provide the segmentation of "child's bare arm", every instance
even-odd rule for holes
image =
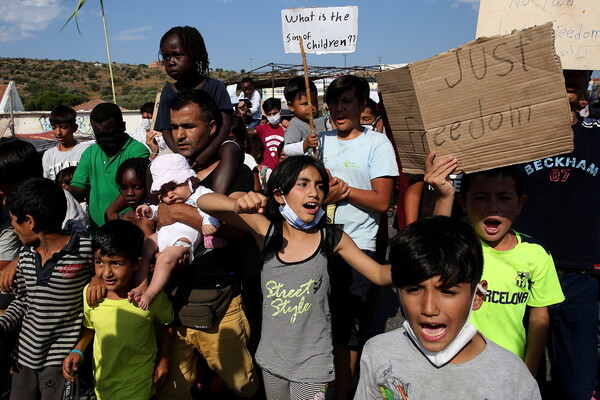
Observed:
[[[15,278],[17,269],[18,257],[17,257],[11,261],[2,262],[4,265],[0,269],[0,289],[5,293],[11,293],[15,283]]]
[[[215,155],[218,153],[219,149],[225,140],[229,137],[231,126],[232,117],[232,113],[225,112],[221,112],[222,120],[222,124],[220,129],[216,137],[212,141],[196,158],[195,162],[196,166],[201,167],[207,167],[211,162]]]
[[[437,196],[436,202],[434,210],[434,215],[451,216],[454,199],[455,190],[449,175],[454,172],[458,163],[457,159],[453,157],[446,157],[436,160],[436,153],[433,151],[426,157],[424,181],[432,186],[436,192]]]
[[[64,378],[71,381],[75,381],[75,372],[78,370],[79,366],[83,361],[83,353],[94,336],[94,331],[84,326],[81,331],[77,342],[73,350],[69,354],[63,361],[63,374]]]
[[[105,212],[105,218],[107,221],[117,219],[119,218],[119,213],[124,210],[129,206],[123,196],[119,195],[108,207]]]
[[[175,329],[170,326],[161,326],[159,330],[159,339],[157,363],[154,370],[153,379],[153,383],[155,387],[159,387],[168,383],[170,376],[170,358],[173,340],[175,336]]]
[[[391,265],[381,265],[371,258],[358,248],[354,241],[345,233],[343,233],[339,243],[336,247],[335,252],[340,256],[353,268],[372,282],[380,286],[384,286],[392,284],[391,271]]]
[[[204,195],[198,198],[197,203],[198,207],[203,211],[236,228],[240,229],[253,235],[260,247],[262,242],[261,239],[266,232],[270,223],[264,216],[260,215],[263,211],[267,201],[265,196],[258,193],[250,192],[236,199],[217,193],[212,193]]]
[[[350,187],[350,191],[347,200],[352,204],[368,210],[372,210],[380,213],[388,210],[391,201],[391,197],[395,179],[394,177],[379,177],[371,180],[371,190],[359,189],[354,187]]]
[[[534,377],[536,376],[540,361],[544,353],[544,349],[546,341],[549,324],[549,316],[548,307],[531,307],[529,315],[527,335],[524,362]]]
[[[420,181],[412,181],[407,188],[404,195],[404,204],[405,218],[406,226],[416,221],[419,217],[419,213],[422,193],[424,186],[424,182]]]
[[[220,161],[214,171],[213,182],[213,191],[219,193],[227,194],[235,178],[236,173],[240,163],[241,157],[241,149],[236,143],[228,142],[220,146],[219,151],[219,157]]]

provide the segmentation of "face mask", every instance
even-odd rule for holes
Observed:
[[[362,126],[363,127],[370,130],[374,130],[374,124],[361,124]]]
[[[267,116],[267,118],[268,122],[273,125],[276,125],[280,123],[281,119],[281,114],[279,113],[275,114],[277,115]]]
[[[290,225],[296,229],[302,230],[306,230],[311,228],[317,225],[324,214],[324,210],[320,207],[315,218],[311,223],[307,223],[303,222],[291,208],[287,203],[284,196],[282,195],[285,205],[283,206],[279,205],[279,210],[281,214],[284,218]]]
[[[118,137],[103,135],[96,137],[96,141],[99,147],[109,156],[113,155],[120,151],[126,139],[126,134],[122,134],[122,135]]]
[[[142,126],[146,131],[150,130],[151,124],[151,119],[142,119]]]
[[[479,284],[477,284],[467,319],[465,324],[459,333],[447,347],[438,352],[431,352],[425,349],[417,337],[407,319],[402,325],[412,340],[423,354],[426,356],[431,363],[438,367],[442,366],[449,362],[477,333],[477,329],[470,323],[470,319],[477,290],[484,294],[488,292]]]

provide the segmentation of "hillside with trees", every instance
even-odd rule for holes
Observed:
[[[26,110],[31,111],[48,111],[58,104],[63,104],[73,106],[98,98],[112,102],[112,94],[110,85],[109,70],[107,63],[82,62],[75,60],[44,60],[20,58],[0,58],[0,84],[5,84],[12,80],[16,82],[18,90]],[[113,69],[117,102],[121,107],[128,109],[137,109],[146,102],[154,101],[156,93],[160,91],[165,81],[171,80],[165,73],[163,68],[150,68],[145,64],[134,65],[113,63]],[[226,80],[238,74],[237,72],[219,69],[211,72],[211,76],[217,79]]]

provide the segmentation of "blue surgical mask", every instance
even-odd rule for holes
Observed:
[[[279,210],[281,214],[284,218],[290,225],[296,229],[303,230],[307,230],[317,225],[324,214],[324,210],[320,206],[315,218],[312,222],[308,223],[303,222],[291,208],[287,203],[284,196],[282,195],[285,205],[283,206],[279,205]]]
[[[428,359],[431,363],[438,367],[440,367],[446,364],[464,348],[467,344],[477,333],[477,329],[470,323],[470,319],[477,291],[487,295],[487,291],[479,284],[477,284],[467,319],[465,324],[461,330],[451,343],[439,352],[431,352],[425,349],[421,343],[407,320],[404,321],[403,326],[408,335],[419,349]]]

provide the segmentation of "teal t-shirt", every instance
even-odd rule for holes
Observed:
[[[95,331],[93,350],[94,364],[95,390],[98,400],[124,399],[133,400],[147,400],[153,395],[153,373],[156,359],[157,347],[155,332],[155,320],[164,325],[171,322],[174,317],[173,309],[165,293],[161,292],[155,299],[147,312],[141,309],[126,299],[120,300],[104,299],[96,308],[90,308],[85,299],[87,291],[87,285],[84,291],[84,326]]]
[[[92,233],[96,232],[98,228],[104,224],[104,214],[107,208],[119,195],[119,190],[115,179],[117,170],[123,161],[130,158],[148,158],[150,154],[146,146],[129,137],[120,151],[109,159],[104,151],[96,144],[89,146],[82,154],[78,165],[70,185],[82,188],[89,191],[89,210],[91,222],[90,229]]]
[[[372,190],[371,180],[382,177],[397,177],[399,173],[395,152],[392,144],[384,134],[365,129],[359,136],[350,140],[343,140],[337,137],[337,130],[323,132],[319,132],[319,155],[332,176],[342,179],[351,187],[366,190]],[[342,200],[337,203],[332,223],[344,225],[344,230],[353,240],[360,249],[375,251],[377,233],[379,226],[379,212],[355,206],[346,200]]]
[[[528,237],[513,231],[516,236],[518,243],[513,249],[506,251],[497,251],[482,241],[484,260],[484,269],[482,279],[488,282],[488,293],[480,309],[472,312],[471,323],[489,339],[524,359],[526,343],[526,332],[523,323],[523,319],[527,306],[534,307],[544,307],[562,302],[564,298],[551,255],[540,245],[527,242]]]

